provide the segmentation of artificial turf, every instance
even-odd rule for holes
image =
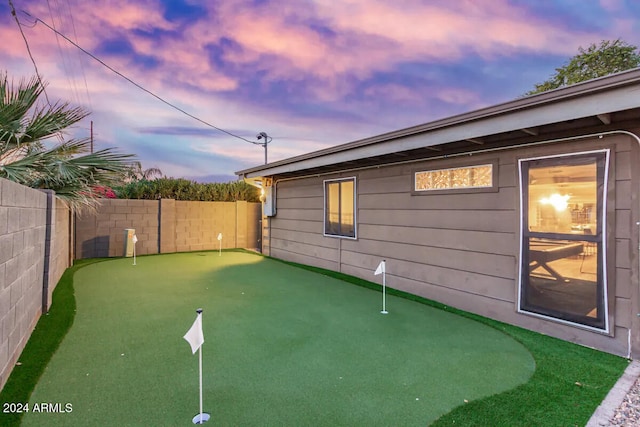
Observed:
[[[388,288],[390,295],[389,315],[364,316],[379,297],[380,286],[351,276],[307,266],[294,265],[343,282],[338,284],[277,267],[282,262],[232,262],[223,252],[224,266],[217,264],[212,253],[141,257],[144,261],[158,259],[159,263],[149,263],[150,271],[138,269],[123,276],[121,270],[131,272],[130,260],[113,260],[124,264],[89,272],[76,280],[76,288],[113,290],[113,293],[88,292],[99,299],[95,312],[108,312],[103,319],[120,318],[119,325],[104,328],[103,353],[116,354],[107,347],[140,344],[132,353],[120,353],[121,366],[114,371],[117,353],[106,366],[116,378],[93,381],[79,375],[93,364],[97,374],[102,359],[93,360],[89,348],[103,340],[86,330],[86,342],[65,350],[82,321],[77,319],[72,332],[54,359],[29,402],[74,403],[72,414],[29,414],[24,425],[135,425],[151,423],[163,425],[190,425],[189,419],[197,410],[196,356],[191,356],[186,342],[176,344],[194,319],[193,304],[205,307],[205,373],[205,410],[212,412],[212,425],[426,425],[520,425],[583,425],[628,364],[624,359],[517,328]],[[511,336],[529,350],[535,360],[535,372],[528,381],[513,388],[517,380],[502,385],[504,391],[466,397],[468,380],[442,375],[451,356],[467,350],[451,337],[466,341],[468,336],[455,328],[447,333],[450,320],[436,316],[437,322],[404,320],[396,324],[402,301],[413,301],[459,317],[479,321]],[[20,381],[24,364],[15,370],[0,396],[2,402],[26,401],[38,375]],[[323,288],[297,305],[304,308],[295,315],[284,315],[292,304],[274,303],[291,290],[285,283]],[[44,365],[53,347],[30,342],[47,339],[34,333],[20,360],[33,360],[26,365]],[[450,366],[474,370],[481,381],[492,378],[493,371],[471,353],[465,357],[454,357]],[[115,310],[122,299],[155,317],[141,334],[133,314]],[[379,369],[372,381],[354,382],[364,375],[333,378],[329,369],[361,372],[372,358]],[[149,297],[158,292],[167,294],[172,303],[168,323],[150,306]],[[61,299],[55,294],[51,317],[73,317],[68,295]],[[47,335],[63,335],[64,323],[56,326],[43,317],[36,329]],[[341,315],[334,321],[334,307],[339,311],[348,310],[350,300],[366,300],[365,307],[356,310],[340,323]],[[266,283],[274,273],[278,278],[273,295],[262,294],[253,274]],[[348,289],[344,281],[377,291],[363,294],[333,293],[334,287]],[[170,261],[175,256],[207,258],[205,271],[190,271],[194,260]],[[485,346],[483,328],[471,343],[475,350],[486,350],[500,361],[500,356]],[[326,374],[309,387],[291,389],[291,374],[296,385],[303,386],[313,370]],[[364,333],[376,330],[378,343],[366,349],[359,348]],[[258,293],[233,294],[210,293],[207,285],[233,292],[245,286]],[[365,391],[381,387],[388,399],[370,400]],[[326,336],[327,328],[333,332],[329,345],[309,345],[309,341]],[[322,363],[317,360],[319,354],[330,354],[335,347],[349,349]],[[91,312],[81,292],[78,296],[79,318]],[[434,342],[411,345],[411,334],[416,332]],[[179,262],[182,270],[165,274],[164,263]],[[415,346],[425,356],[403,364]],[[141,285],[140,275],[159,280],[153,288]],[[443,394],[455,394],[453,404],[438,406]],[[174,368],[161,369],[169,352],[177,363]],[[396,403],[401,415],[392,414],[393,421],[378,415],[392,410]],[[1,414],[0,425],[15,425],[15,419]],[[401,385],[386,385],[385,378],[407,379]],[[71,280],[60,282],[56,293],[71,287]],[[289,355],[293,352],[307,357],[297,364]],[[243,329],[246,337],[236,341],[233,330]],[[76,361],[69,366],[56,366],[72,355]],[[266,318],[281,316],[282,322],[278,328]],[[176,285],[195,277],[196,283],[189,286]],[[422,399],[417,393],[423,381],[426,386]],[[344,364],[345,358],[359,361],[353,366]],[[410,403],[404,400],[407,394],[417,394]],[[425,405],[430,407],[424,418],[420,418]],[[530,358],[521,363],[531,369]],[[127,355],[136,360],[124,364]],[[431,354],[438,354],[440,360],[430,359]],[[260,264],[260,270],[245,267]],[[266,371],[279,374],[269,378]],[[174,356],[175,347],[184,347]]]
[[[77,310],[74,324],[48,365],[28,402],[51,402],[72,405],[72,411],[58,414],[28,412],[23,419],[23,425],[189,425],[198,408],[197,360],[182,337],[195,318],[195,309],[202,306],[205,341],[203,348],[205,410],[212,415],[211,425],[407,425],[425,425],[462,404],[507,391],[527,382],[535,369],[533,358],[524,346],[496,329],[473,320],[394,295],[387,298],[388,315],[380,314],[380,293],[339,280],[252,254],[235,252],[209,252],[140,257],[134,267],[128,258],[93,264],[76,272],[74,282]]]
[[[76,309],[76,302],[73,293],[73,275],[78,269],[89,264],[101,261],[101,259],[86,260],[76,261],[75,265],[66,270],[57,284],[53,294],[54,303],[48,312],[40,318],[18,361],[0,394],[0,404],[10,403],[23,404],[27,402],[37,382],[49,361],[73,323]],[[23,413],[12,411],[3,411],[0,415],[0,426],[15,426],[19,424]]]
[[[535,358],[536,369],[529,381],[511,390],[461,405],[441,417],[430,425],[434,427],[451,426],[524,426],[585,426],[594,411],[628,366],[628,360],[596,350],[571,343],[467,312],[405,292],[390,288],[389,293],[477,321],[502,331],[523,344]],[[287,263],[370,289],[377,289],[378,285],[362,279],[337,272],[299,264]]]

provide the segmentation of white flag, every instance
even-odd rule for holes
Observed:
[[[376,270],[374,274],[377,275],[384,273],[385,273],[385,266],[386,264],[384,260],[382,261],[381,261]]]
[[[192,326],[184,336],[184,339],[190,344],[193,355],[197,351],[204,342],[204,338],[202,328],[202,318],[201,320],[202,313],[198,313],[197,317],[194,322]]]
[[[138,239],[136,235],[134,234],[132,238],[132,241],[134,244],[137,243]]]
[[[219,233],[217,237],[217,240],[220,241],[222,240],[222,233]]]

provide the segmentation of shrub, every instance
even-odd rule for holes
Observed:
[[[199,183],[181,178],[168,178],[164,177],[151,180],[141,180],[132,182],[120,187],[113,188],[117,197],[123,199],[141,199],[152,200],[164,198],[186,201],[238,201],[259,202],[259,190],[243,181],[239,181],[224,183]]]

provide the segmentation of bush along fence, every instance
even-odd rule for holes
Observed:
[[[237,181],[225,183],[198,183],[182,178],[169,178],[165,177],[152,180],[139,180],[113,189],[118,199],[142,199],[146,200],[173,199],[179,201],[210,201],[231,202],[236,201],[259,202],[260,195],[257,188],[243,181]]]

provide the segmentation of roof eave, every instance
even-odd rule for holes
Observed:
[[[423,147],[433,146],[459,140],[480,138],[497,133],[521,129],[528,129],[545,124],[569,120],[633,108],[640,107],[640,68],[628,71],[503,103],[439,120],[347,143],[236,172],[238,176],[247,177],[268,176],[299,171],[321,166]]]

